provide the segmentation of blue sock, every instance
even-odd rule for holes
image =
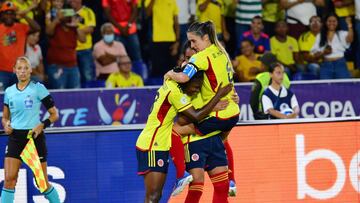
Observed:
[[[14,196],[15,190],[13,189],[7,189],[3,188],[1,194],[1,202],[4,203],[13,203],[14,201]]]
[[[43,193],[45,195],[46,199],[48,199],[50,203],[60,203],[59,195],[58,194],[56,190],[52,185],[48,190]]]

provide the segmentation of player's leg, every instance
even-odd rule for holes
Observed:
[[[161,199],[162,191],[166,178],[167,170],[168,172],[169,151],[143,151],[137,148],[138,171],[138,175],[144,175],[144,180],[146,191],[145,202],[153,203],[157,202]]]
[[[176,169],[176,181],[171,195],[174,196],[180,193],[193,179],[192,175],[185,171],[185,159],[184,146],[181,139],[181,135],[177,134],[173,129],[172,134],[172,144],[170,150],[170,154],[171,156]]]
[[[228,172],[228,164],[224,146],[220,136],[214,136],[209,138],[211,142],[211,146],[208,157],[206,161],[207,168],[205,169],[207,170],[214,187],[213,199],[213,203],[224,203],[229,201],[227,200],[228,194],[229,185]]]
[[[209,145],[208,138],[204,138],[206,139],[199,140],[192,142],[188,143],[185,148],[186,153],[185,151],[186,157],[185,155],[186,165],[186,169],[193,177],[193,181],[189,184],[189,188],[187,196],[185,202],[188,203],[193,203],[199,202],[203,192],[204,182],[204,170],[206,163],[206,159]]]
[[[236,196],[236,185],[235,176],[234,163],[233,152],[229,142],[228,139],[227,139],[230,132],[231,131],[229,131],[221,133],[221,138],[223,141],[227,157],[228,161],[229,173],[229,196]]]
[[[156,203],[160,201],[162,194],[163,187],[165,183],[166,177],[166,173],[158,172],[148,172],[144,177],[144,179],[146,191],[145,203]]]
[[[199,202],[203,192],[204,182],[204,169],[202,168],[194,168],[190,170],[189,171],[192,176],[193,176],[193,180],[189,185],[189,187],[187,195],[185,201],[185,203],[195,203]]]
[[[13,203],[14,199],[15,188],[17,180],[19,170],[22,162],[19,159],[11,157],[6,157],[4,161],[4,178],[5,176],[4,186],[1,193],[1,202],[4,203]]]

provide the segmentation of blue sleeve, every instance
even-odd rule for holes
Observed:
[[[45,97],[49,95],[49,93],[45,86],[42,84],[38,82],[37,84],[36,82],[37,89],[36,87],[39,99],[40,100],[44,99]]]
[[[186,65],[183,71],[183,73],[187,75],[190,79],[196,74],[197,70],[197,69],[194,64],[189,63],[189,64]]]

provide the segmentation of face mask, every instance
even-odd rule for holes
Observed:
[[[114,34],[105,34],[103,37],[103,39],[105,42],[109,44],[113,42],[114,40]]]

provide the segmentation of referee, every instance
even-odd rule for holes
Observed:
[[[4,169],[5,167],[5,179],[4,186],[1,193],[1,203],[13,203],[14,201],[15,186],[17,181],[18,173],[22,163],[20,155],[27,143],[28,142],[27,135],[30,130],[32,131],[35,144],[41,163],[45,178],[47,189],[44,193],[45,197],[52,203],[58,203],[60,202],[58,194],[54,187],[49,184],[47,174],[47,150],[43,130],[48,127],[58,119],[58,113],[53,100],[48,91],[41,83],[35,83],[30,80],[32,69],[30,62],[27,57],[19,57],[16,61],[14,69],[18,82],[9,87],[5,90],[4,101],[2,124],[4,127],[5,133],[9,135],[7,146],[5,152]],[[40,108],[42,103],[45,107],[50,115],[47,119],[40,121]]]

